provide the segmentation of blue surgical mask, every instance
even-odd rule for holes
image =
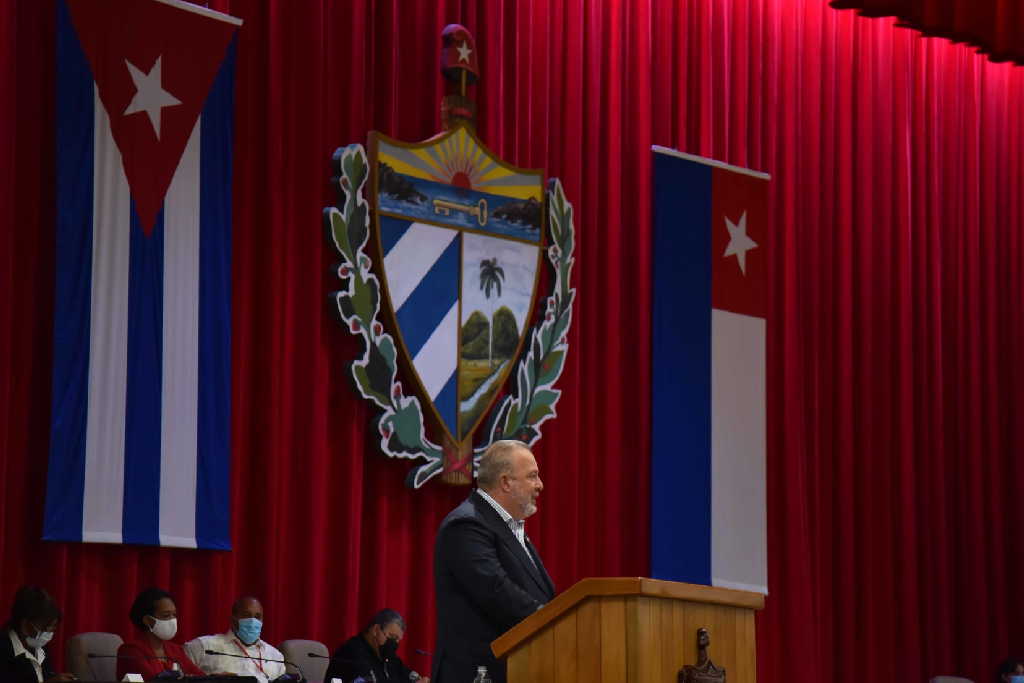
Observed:
[[[260,637],[263,622],[255,618],[244,618],[237,620],[237,626],[236,633],[243,643],[247,645],[255,643]]]
[[[1024,675],[1018,674],[1014,675],[1011,675],[1009,679],[1010,683],[1024,683]]]

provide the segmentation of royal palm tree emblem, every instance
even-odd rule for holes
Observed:
[[[490,299],[492,288],[496,293],[496,298],[501,298],[501,283],[505,276],[502,268],[498,266],[497,257],[487,259],[482,259],[480,265],[480,288],[484,293],[486,299]],[[494,306],[488,316],[489,330],[489,345],[488,368],[493,366]]]

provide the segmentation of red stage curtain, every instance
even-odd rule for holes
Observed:
[[[649,221],[649,182],[637,173],[624,190],[609,187],[610,168],[646,169],[648,150],[623,142],[619,96],[610,108],[598,90],[582,100],[574,91],[582,80],[603,84],[604,64],[585,62],[584,47],[599,56],[606,41],[581,33],[582,23],[602,20],[602,10],[565,7],[565,15],[549,16],[546,7],[428,2],[258,2],[211,3],[244,19],[238,45],[233,260],[233,553],[42,543],[40,537],[47,462],[53,296],[53,213],[54,1],[3,3],[0,26],[17,25],[17,44],[4,42],[4,85],[0,97],[2,140],[14,142],[14,182],[2,186],[16,207],[3,232],[3,333],[3,417],[0,612],[19,583],[38,582],[57,594],[67,614],[59,639],[82,630],[129,631],[127,608],[138,589],[156,583],[177,593],[183,637],[226,629],[229,603],[240,592],[257,594],[266,603],[268,640],[310,636],[334,645],[353,633],[374,610],[388,605],[402,611],[411,626],[401,653],[423,672],[430,661],[412,650],[433,648],[433,536],[442,517],[469,493],[433,482],[423,491],[406,491],[403,479],[411,464],[379,456],[370,407],[353,392],[347,367],[359,346],[332,311],[328,296],[340,283],[330,266],[338,259],[322,225],[321,208],[335,201],[329,160],[336,147],[365,140],[371,128],[414,142],[440,131],[440,30],[451,21],[471,26],[481,50],[481,135],[499,154],[519,166],[542,167],[565,180],[565,191],[577,207],[578,261],[573,282],[581,291],[556,421],[548,422],[536,450],[547,488],[527,532],[541,549],[555,581],[563,588],[587,575],[644,575],[648,564],[648,327],[647,258],[626,258]],[[574,41],[572,66],[563,61],[562,34]],[[585,160],[596,171],[586,184],[576,171]],[[612,32],[611,48],[625,40],[625,32]],[[604,231],[608,223],[640,229]],[[590,116],[609,107],[602,124]],[[606,163],[593,152],[609,147]]]
[[[976,47],[994,62],[1011,61],[1024,65],[1024,7],[1019,0],[831,0],[831,6],[838,9],[856,9],[865,16],[880,17],[898,17],[904,25],[917,30],[928,36],[941,36]]]
[[[430,648],[434,626],[431,557],[435,525],[467,491],[432,484],[418,493],[401,487],[407,464],[376,455],[368,406],[355,399],[345,371],[356,341],[334,319],[325,295],[337,285],[319,211],[334,198],[328,183],[330,152],[376,129],[412,141],[439,130],[439,29],[456,20],[474,31],[481,54],[480,132],[494,149],[518,166],[543,166],[561,179],[577,209],[579,297],[558,419],[545,425],[537,450],[547,488],[529,530],[561,588],[586,575],[634,575],[647,573],[650,144],[658,143],[768,172],[773,175],[769,355],[769,582],[772,593],[758,623],[760,681],[920,680],[943,671],[986,680],[999,656],[1024,649],[1024,625],[1011,617],[1024,598],[1016,570],[1024,563],[1023,534],[1020,392],[1024,371],[1018,348],[1024,335],[1022,217],[1024,73],[952,45],[827,8],[818,0],[446,2],[211,2],[243,18],[238,57],[234,240],[233,553],[42,543],[40,537],[48,439],[53,281],[53,3],[21,1],[0,10],[0,73],[0,156],[13,180],[0,185],[5,228],[0,239],[0,420],[0,611],[17,585],[31,580],[51,588],[68,612],[59,638],[84,630],[128,631],[127,605],[139,587],[158,583],[178,593],[183,637],[224,628],[229,600],[244,591],[264,597],[268,640],[307,636],[335,644],[375,608],[388,604],[406,613],[412,626],[401,652],[422,671],[429,663],[412,648]]]

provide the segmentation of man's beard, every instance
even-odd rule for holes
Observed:
[[[534,501],[532,492],[529,491],[522,494],[514,494],[514,501],[521,515],[520,520],[527,518],[537,512],[537,506]]]
[[[538,508],[535,502],[529,497],[527,497],[526,501],[520,505],[523,512],[523,519],[524,519],[536,513]]]

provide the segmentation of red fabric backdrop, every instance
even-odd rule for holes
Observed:
[[[345,372],[356,342],[333,318],[325,295],[337,285],[319,211],[334,198],[328,183],[330,153],[373,128],[412,141],[439,130],[439,29],[456,20],[475,32],[482,70],[480,134],[496,151],[517,165],[547,167],[577,207],[579,297],[558,420],[547,424],[537,450],[547,488],[529,528],[560,588],[586,575],[637,575],[648,571],[648,354],[650,143],[657,143],[769,172],[773,175],[769,363],[769,580],[772,593],[758,623],[760,681],[910,681],[946,671],[986,680],[999,656],[1024,649],[1019,571],[1024,533],[1019,392],[1024,371],[1018,348],[1024,335],[1022,215],[1024,71],[987,62],[969,50],[830,9],[818,0],[442,2],[211,2],[245,20],[238,49],[234,248],[233,553],[41,543],[40,538],[48,439],[53,280],[53,3],[24,0],[0,7],[0,213],[4,218],[0,280],[0,611],[23,581],[44,584],[59,597],[67,613],[59,638],[84,630],[128,631],[127,607],[137,589],[152,583],[177,592],[183,637],[224,628],[226,605],[241,591],[261,595],[268,610],[267,638],[311,637],[335,644],[375,608],[388,604],[406,613],[412,625],[402,653],[419,669],[429,663],[412,648],[431,647],[433,620],[430,559],[434,528],[466,491],[432,484],[418,493],[401,487],[407,464],[376,455],[367,406],[354,397]]]
[[[975,46],[994,61],[1013,61],[1018,64],[1024,64],[1024,6],[1017,0],[831,0],[830,5],[836,8],[856,9],[865,16],[898,16],[905,24],[930,36],[942,36]]]

